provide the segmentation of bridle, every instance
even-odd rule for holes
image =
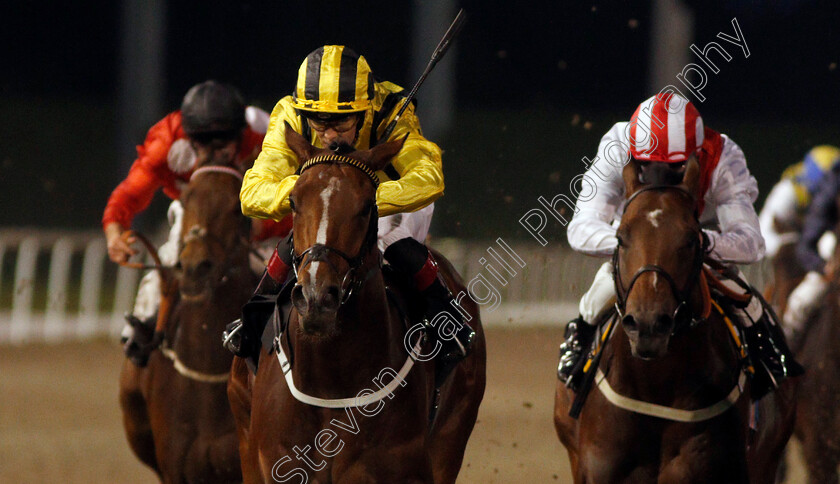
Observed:
[[[358,289],[378,271],[381,265],[381,256],[376,264],[363,274],[359,271],[368,255],[376,245],[378,232],[378,214],[376,202],[372,200],[369,204],[368,212],[369,220],[366,234],[358,253],[353,257],[343,251],[321,243],[316,243],[302,251],[299,255],[295,253],[293,240],[290,245],[294,273],[297,280],[300,271],[309,264],[317,261],[326,263],[335,273],[341,277],[342,282],[339,288],[339,304],[344,305]],[[351,166],[363,172],[376,189],[379,185],[379,180],[374,171],[362,162],[353,158],[337,154],[327,154],[312,158],[303,165],[300,171],[301,175],[308,169],[319,164],[343,164]],[[349,267],[343,276],[336,265],[329,258],[329,254],[334,254],[345,260]]]
[[[661,266],[654,264],[650,264],[643,266],[636,271],[630,281],[629,285],[624,289],[619,268],[619,257],[620,245],[613,251],[612,262],[616,299],[615,306],[619,319],[623,319],[627,300],[634,285],[641,275],[648,272],[653,272],[662,276],[668,283],[672,292],[678,303],[677,307],[672,316],[675,323],[675,331],[681,326],[680,321],[688,321],[692,326],[698,322],[693,318],[687,318],[688,301],[700,276],[708,243],[700,230],[700,244],[695,253],[691,272],[684,288],[679,289],[673,277]],[[647,191],[660,190],[675,190],[687,196],[693,203],[695,199],[693,195],[681,186],[671,185],[655,185],[639,189],[629,197],[625,205],[625,211],[632,201],[640,194]]]
[[[189,228],[184,237],[179,241],[181,246],[193,242],[201,240],[218,245],[225,253],[229,252],[225,244],[219,237],[214,234],[209,233],[206,227],[196,224]],[[192,174],[189,181],[191,182],[199,175],[209,173],[217,173],[226,174],[234,177],[241,183],[243,176],[237,169],[228,166],[210,165],[197,168]],[[226,258],[226,262],[220,272],[222,275],[218,283],[221,284],[225,283],[231,275],[235,274],[239,269],[230,258]],[[247,237],[243,235],[238,238],[244,246],[251,250],[251,245]],[[179,254],[181,249],[179,246]]]

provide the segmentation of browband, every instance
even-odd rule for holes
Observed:
[[[356,159],[341,155],[335,154],[325,154],[310,159],[304,163],[300,171],[301,174],[314,165],[326,163],[338,163],[350,165],[362,171],[371,181],[376,189],[380,183],[380,182],[374,171],[364,163]]]

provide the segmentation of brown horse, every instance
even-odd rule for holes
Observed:
[[[810,483],[830,484],[839,482],[837,470],[840,459],[840,444],[836,437],[836,432],[840,431],[840,383],[840,322],[840,271],[836,270],[840,255],[840,244],[838,244],[829,264],[831,271],[829,288],[818,310],[808,325],[808,330],[804,335],[797,357],[807,370],[799,383],[797,415],[795,432],[802,445]],[[835,230],[835,235],[840,234],[840,225]]]
[[[249,268],[248,222],[241,212],[238,196],[242,175],[232,168],[212,166],[197,169],[180,197],[184,209],[179,264],[173,280],[164,276],[164,296],[161,306],[162,320],[167,320],[161,350],[152,352],[146,367],[140,368],[125,360],[120,381],[120,397],[124,425],[130,446],[136,455],[156,472],[163,483],[242,482],[235,425],[226,396],[226,386],[233,356],[221,346],[222,333],[226,324],[235,319],[256,285],[256,277]]]
[[[738,355],[721,314],[712,310],[705,320],[693,320],[705,312],[702,266],[704,247],[695,211],[699,172],[698,164],[693,158],[688,164],[681,186],[646,186],[639,183],[640,165],[632,160],[623,171],[628,200],[617,235],[620,241],[614,261],[620,325],[604,348],[597,370],[606,376],[591,391],[577,421],[568,415],[575,394],[558,381],[555,398],[555,428],[568,451],[576,483],[712,483],[773,483],[779,458],[793,428],[793,402],[789,383],[760,401],[757,432],[751,436],[749,392],[739,392],[740,370]]]
[[[298,283],[291,295],[294,306],[279,343],[280,352],[262,352],[256,376],[250,377],[239,359],[234,365],[229,393],[240,434],[244,482],[308,482],[329,483],[454,483],[460,469],[466,445],[474,425],[485,385],[485,342],[475,303],[464,299],[476,336],[471,354],[454,369],[435,398],[435,363],[430,360],[434,338],[422,345],[417,331],[407,331],[406,319],[387,293],[380,252],[376,247],[376,174],[402,146],[402,141],[389,142],[371,149],[342,155],[316,149],[286,125],[286,140],[300,160],[308,160],[290,196],[294,212],[294,248]],[[456,291],[465,289],[462,282],[445,258],[435,255],[447,282]],[[417,355],[416,365],[408,350]]]

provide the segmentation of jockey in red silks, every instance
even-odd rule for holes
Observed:
[[[137,147],[138,157],[132,165],[127,177],[113,191],[107,203],[102,220],[102,225],[107,241],[108,255],[113,262],[124,263],[137,252],[133,246],[135,239],[125,233],[131,226],[133,218],[148,207],[158,189],[162,188],[165,195],[174,200],[169,207],[168,216],[171,228],[167,242],[160,247],[159,255],[164,265],[173,266],[177,261],[183,209],[178,199],[196,167],[207,162],[218,165],[241,166],[243,170],[251,166],[258,154],[268,125],[268,113],[258,108],[245,105],[239,92],[231,86],[210,80],[194,86],[185,95],[180,109],[169,114],[149,129],[143,145]],[[131,324],[153,324],[160,300],[160,279],[155,270],[145,276],[141,282],[133,314],[125,315]],[[252,239],[257,241],[286,236],[291,228],[291,217],[281,222],[266,221],[252,225]],[[121,336],[125,343],[133,334],[133,326],[127,323]]]
[[[598,187],[593,196],[578,200],[575,213],[568,227],[567,236],[572,249],[587,255],[604,257],[612,255],[618,244],[616,233],[625,202],[625,187],[622,175],[623,166],[632,158],[641,163],[643,183],[676,184],[681,182],[688,158],[696,155],[701,171],[697,212],[702,226],[717,229],[702,229],[708,242],[706,257],[727,264],[748,264],[760,260],[764,253],[764,243],[753,204],[758,194],[757,182],[749,172],[743,151],[727,136],[705,127],[697,110],[688,100],[677,94],[665,92],[650,98],[640,104],[629,122],[617,122],[601,139],[597,157],[585,175]],[[756,363],[756,375],[753,395],[772,390],[786,376],[801,369],[794,363],[779,330],[770,335],[769,326],[775,322],[769,321],[758,298],[753,296],[748,305],[738,310],[740,324],[752,356]],[[594,319],[615,297],[612,265],[608,262],[601,266],[591,287],[580,301],[580,315],[568,324],[558,367],[558,377],[574,389],[579,382],[584,352],[590,348],[595,332]]]

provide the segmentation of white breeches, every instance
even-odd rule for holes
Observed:
[[[384,252],[388,247],[399,240],[406,238],[412,238],[424,244],[427,236],[431,222],[434,209],[434,202],[426,207],[417,211],[413,212],[402,213],[381,217],[378,222],[378,246],[380,250]]]

